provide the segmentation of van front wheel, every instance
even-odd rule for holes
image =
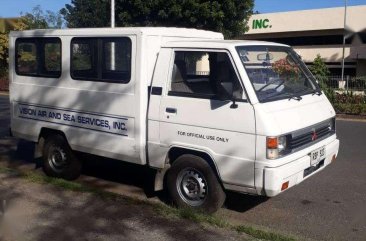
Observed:
[[[80,174],[81,170],[81,163],[75,156],[65,139],[60,135],[53,135],[46,138],[43,150],[43,169],[46,175],[53,177],[62,178],[68,180],[73,180],[77,178]]]
[[[179,157],[173,163],[172,167],[169,169],[167,179],[167,188],[174,204],[178,207],[186,207],[201,210],[208,213],[212,213],[218,210],[223,204],[225,200],[225,193],[215,174],[209,164],[203,159],[194,155],[187,154]]]

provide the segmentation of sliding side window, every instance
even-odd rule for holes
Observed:
[[[43,77],[56,78],[60,77],[61,73],[61,40],[58,38],[18,38],[16,41],[16,54],[15,58],[16,72],[18,75],[27,76]]]
[[[71,75],[73,79],[100,82],[123,83],[129,83],[131,76],[131,46],[132,44],[130,39],[126,37],[120,37],[116,38],[73,38],[71,44]]]

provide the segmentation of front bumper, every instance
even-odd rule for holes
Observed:
[[[263,188],[266,196],[272,197],[277,195],[282,192],[300,183],[304,180],[313,175],[319,172],[332,162],[333,156],[338,156],[339,145],[339,141],[340,140],[336,139],[326,145],[326,155],[325,159],[320,161],[318,165],[313,167],[310,164],[310,156],[306,155],[296,160],[284,165],[277,167],[266,167],[263,172],[264,178],[264,184]],[[285,190],[281,190],[283,183],[285,183],[288,182],[288,186]]]

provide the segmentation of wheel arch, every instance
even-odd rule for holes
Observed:
[[[44,127],[42,127],[38,136],[38,142],[36,143],[35,156],[33,157],[38,158],[42,156],[42,152],[45,142],[45,141],[49,136],[54,135],[59,135],[63,137],[70,148],[70,146],[67,139],[65,134],[63,131],[55,129]]]
[[[164,169],[161,170],[157,172],[155,179],[155,191],[163,190],[164,188],[164,184],[167,172],[171,166],[177,158],[183,155],[188,154],[194,155],[200,157],[207,162],[215,174],[221,186],[224,188],[224,186],[218,169],[214,159],[210,153],[204,150],[189,147],[179,146],[171,146],[166,156],[165,165]]]
[[[206,151],[188,148],[186,147],[175,146],[171,147],[168,153],[166,163],[172,165],[177,158],[185,154],[191,154],[200,157],[206,161],[210,166],[215,173],[218,178],[218,179],[221,183],[221,177],[213,157]]]

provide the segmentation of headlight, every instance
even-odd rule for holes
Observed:
[[[276,159],[288,153],[289,151],[289,149],[287,143],[288,137],[286,136],[281,136],[277,137],[267,137],[267,159]]]

